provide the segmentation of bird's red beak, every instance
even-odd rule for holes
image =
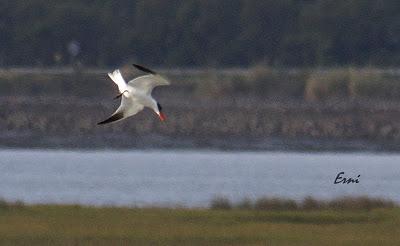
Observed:
[[[160,112],[159,115],[160,121],[165,121],[166,120],[166,116],[165,115],[163,112]]]

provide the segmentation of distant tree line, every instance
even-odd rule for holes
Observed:
[[[135,60],[145,64],[170,67],[177,66],[248,66],[261,63],[273,66],[312,66],[357,65],[393,66],[400,64],[400,4],[398,0],[167,0],[62,0],[0,0],[0,65],[6,66],[23,65],[62,65],[69,64],[72,58],[67,45],[76,40],[80,46],[80,51],[77,57],[83,64],[94,66],[107,66]]]

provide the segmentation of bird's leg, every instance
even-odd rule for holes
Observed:
[[[130,91],[126,90],[124,91],[116,96],[115,98],[114,96],[114,100],[120,98],[125,92],[129,92]]]

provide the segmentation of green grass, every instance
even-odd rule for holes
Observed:
[[[149,208],[145,209],[133,208],[97,208],[74,206],[45,205],[27,206],[20,205],[16,206],[12,205],[0,208],[0,245],[379,245],[396,245],[400,240],[400,208],[351,211],[328,210],[310,211],[279,211],[245,210],[173,209]]]

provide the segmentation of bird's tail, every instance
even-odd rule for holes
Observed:
[[[108,76],[116,83],[118,87],[120,92],[122,93],[126,88],[126,83],[119,69],[116,70],[111,73],[108,73]]]

